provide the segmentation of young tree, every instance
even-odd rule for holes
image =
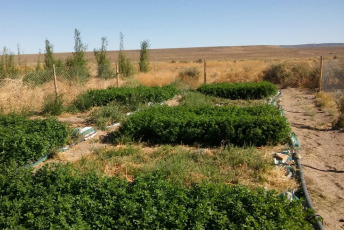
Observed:
[[[39,49],[39,54],[37,60],[36,66],[35,69],[36,71],[40,71],[41,69],[40,57],[41,55],[41,49]]]
[[[53,68],[53,64],[55,64],[55,59],[53,55],[53,46],[49,41],[47,38],[45,41],[45,50],[44,59],[45,57],[44,62],[44,67],[45,69],[49,69]]]
[[[119,72],[122,76],[127,77],[131,76],[133,75],[135,71],[134,72],[134,67],[130,61],[130,60],[126,58],[124,52],[123,53],[124,45],[123,39],[124,37],[122,32],[120,32],[120,49],[118,57],[118,60]]]
[[[140,71],[141,72],[148,72],[149,70],[149,60],[148,49],[150,45],[148,40],[145,40],[141,42],[140,59],[139,63]]]
[[[101,40],[101,48],[97,50],[95,48],[94,50],[94,54],[96,59],[97,65],[98,69],[97,67],[98,76],[104,78],[111,78],[113,75],[113,73],[110,66],[110,61],[107,57],[107,48],[108,42],[106,38],[107,37],[102,37]]]
[[[75,29],[74,33],[74,37],[75,43],[74,48],[73,57],[69,58],[66,60],[66,64],[68,71],[68,77],[75,80],[79,80],[84,81],[90,76],[88,72],[87,65],[87,61],[85,57],[85,52],[87,48],[87,46],[83,44],[81,40],[80,31],[76,29]]]
[[[14,54],[6,47],[4,47],[2,53],[0,63],[0,79],[5,78],[16,78],[18,73],[18,69],[15,67],[14,60]]]
[[[75,43],[74,48],[75,52],[73,53],[75,65],[85,67],[87,63],[86,59],[85,58],[85,52],[87,48],[87,46],[83,44],[81,40],[80,31],[76,29],[75,28],[75,33],[74,37]]]

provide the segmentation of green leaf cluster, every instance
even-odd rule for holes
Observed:
[[[270,144],[274,145],[283,142],[287,139],[290,132],[290,128],[285,117],[281,116],[279,110],[272,106],[266,105],[261,106],[250,106],[246,107],[230,106],[213,106],[181,107],[183,106],[171,107],[165,106],[151,107],[130,116],[121,127],[116,136],[129,137],[129,139],[146,141],[152,143],[173,143],[219,145],[222,143],[232,144],[240,146],[249,145],[260,146]]]
[[[0,229],[7,229],[289,229],[312,229],[311,225],[307,220],[311,215],[310,209],[304,209],[300,201],[290,202],[284,198],[279,197],[274,191],[266,191],[262,189],[254,190],[239,186],[233,186],[222,184],[194,184],[188,187],[171,183],[158,173],[139,177],[131,184],[123,179],[98,175],[92,172],[81,174],[69,166],[57,165],[43,167],[33,174],[30,170],[0,167]]]
[[[12,161],[17,162],[20,166],[36,160],[41,157],[47,154],[49,150],[57,147],[61,147],[66,141],[69,135],[68,128],[55,119],[35,120],[30,120],[21,116],[15,115],[0,115],[0,164],[7,164]]]
[[[93,90],[90,90],[83,94],[79,95],[74,104],[78,110],[84,111],[89,109],[94,106],[102,106],[107,104],[113,101],[126,105],[133,103],[138,103],[157,102],[161,102],[170,98],[177,94],[178,92],[177,88],[173,85],[169,85],[161,87],[151,87],[141,86],[133,88],[127,87],[113,88]]]
[[[232,100],[243,99],[245,100],[250,99],[263,99],[269,96],[275,95],[277,92],[277,86],[269,82],[262,81],[264,82],[259,82],[237,83],[221,83],[205,84],[201,86],[196,90],[199,92],[208,95],[225,98],[234,99]]]

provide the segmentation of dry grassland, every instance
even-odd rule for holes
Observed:
[[[264,72],[271,64],[285,62],[306,62],[315,64],[319,61],[317,56],[322,55],[330,57],[337,56],[337,57],[344,56],[344,47],[326,47],[294,48],[285,48],[274,46],[247,46],[243,47],[217,47],[195,48],[171,49],[156,49],[150,50],[150,71],[147,73],[137,73],[130,82],[137,81],[144,85],[151,86],[159,86],[171,83],[177,80],[179,71],[187,68],[194,67],[200,71],[200,79],[192,80],[185,82],[195,88],[203,83],[204,65],[195,61],[202,59],[207,59],[207,65],[206,71],[207,77],[207,83],[218,82],[239,82],[258,81],[262,80]],[[0,112],[10,112],[41,111],[44,100],[47,95],[54,93],[54,85],[53,81],[46,83],[42,86],[33,88],[23,84],[20,79],[12,80],[8,80],[1,81],[0,88]],[[89,89],[105,88],[109,86],[116,86],[116,79],[104,80],[96,77],[96,65],[92,51],[85,54],[89,61],[89,68],[92,78],[86,83],[81,85],[62,80],[58,78],[58,92],[64,94],[63,98],[66,104],[71,103],[79,93],[83,92]],[[37,63],[38,55],[21,55],[21,69],[33,69]],[[130,58],[138,70],[137,63],[139,55],[139,50],[124,51],[129,58]],[[109,51],[109,56],[113,64],[116,62],[118,51]],[[63,59],[71,55],[71,53],[57,53],[54,57]],[[124,84],[126,80],[120,79],[120,86]],[[43,60],[42,54],[39,60]]]

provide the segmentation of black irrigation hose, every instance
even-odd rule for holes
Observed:
[[[308,192],[306,184],[302,170],[302,167],[300,159],[297,151],[295,149],[295,159],[297,164],[298,170],[299,168],[300,179],[301,183],[305,198],[306,198],[306,203],[308,207],[315,211],[315,210]],[[318,219],[314,225],[314,227],[318,230],[324,230],[324,228],[322,224]],[[314,217],[317,218],[318,216],[314,211]]]

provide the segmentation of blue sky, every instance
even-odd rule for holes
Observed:
[[[44,42],[46,38],[54,45],[54,52],[72,52],[74,45],[74,29],[77,28],[81,33],[82,40],[88,47],[90,51],[100,47],[101,36],[106,36],[109,42],[108,50],[119,50],[119,32],[124,33],[124,49],[139,49],[141,41],[148,39],[152,48],[170,48],[193,47],[249,45],[284,45],[313,43],[344,42],[344,0],[217,0],[199,1],[189,0],[176,0],[172,1],[162,0],[92,0],[0,0],[0,48],[5,46],[16,53],[18,43],[23,53],[37,53],[40,49],[44,53]]]

